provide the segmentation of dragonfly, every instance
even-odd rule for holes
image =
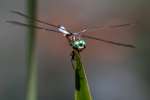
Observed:
[[[17,21],[5,21],[8,23],[14,24],[22,26],[35,28],[38,29],[47,31],[52,32],[60,33],[67,39],[69,43],[72,48],[77,50],[79,52],[83,51],[86,47],[86,41],[83,39],[85,38],[98,41],[103,42],[109,44],[125,47],[131,48],[135,48],[135,46],[131,44],[127,44],[113,41],[109,40],[107,40],[100,38],[96,37],[83,34],[83,33],[91,31],[97,29],[101,29],[105,27],[101,26],[103,27],[95,27],[90,29],[86,28],[85,28],[78,32],[73,32],[67,29],[65,26],[61,25],[56,25],[49,23],[48,23],[45,21],[44,21],[37,19],[33,18],[30,16],[28,16],[28,15],[18,11],[12,10],[14,11],[10,11],[15,14],[31,20],[34,21],[38,22],[39,23],[47,25],[54,28],[54,29],[42,27],[43,26],[39,26],[31,24],[27,24]],[[132,25],[127,23],[126,24],[114,25],[109,26],[109,28],[114,28],[127,27]]]
[[[80,82],[80,78],[79,71],[80,69],[75,66],[75,53],[74,49],[75,50],[80,53],[82,51],[86,48],[86,41],[83,39],[85,38],[98,41],[103,42],[105,43],[114,45],[119,46],[131,48],[135,48],[135,46],[131,44],[122,43],[109,40],[105,40],[105,39],[92,36],[90,36],[83,33],[94,31],[93,30],[101,29],[105,28],[103,26],[101,27],[85,28],[84,27],[81,31],[77,32],[73,32],[66,28],[65,26],[61,25],[57,25],[49,23],[46,22],[38,19],[32,18],[34,17],[28,16],[28,15],[18,11],[10,11],[15,14],[31,20],[45,25],[48,25],[50,28],[43,27],[38,25],[30,24],[23,23],[19,21],[15,21],[9,20],[11,21],[5,21],[8,23],[17,25],[21,26],[30,27],[38,29],[43,30],[50,32],[60,33],[66,38],[70,45],[73,49],[73,51],[71,53],[71,62],[72,66],[75,71],[76,82],[75,86],[77,91],[78,90],[79,91],[81,86]],[[127,27],[132,25],[130,24],[126,23],[128,24],[112,25],[108,27],[110,28],[114,28]]]
[[[86,41],[83,39],[85,38],[98,41],[103,42],[105,43],[114,45],[119,46],[131,48],[135,48],[135,46],[131,44],[127,44],[118,42],[110,41],[112,40],[107,40],[100,38],[96,37],[83,34],[83,33],[91,31],[97,29],[101,29],[105,27],[101,26],[103,27],[95,27],[88,29],[89,28],[85,28],[78,32],[73,32],[69,30],[65,27],[62,25],[56,25],[49,23],[46,22],[38,19],[33,18],[30,16],[28,16],[28,15],[18,11],[16,11],[12,10],[14,11],[10,11],[15,14],[31,20],[34,21],[38,22],[39,23],[47,25],[54,28],[54,29],[42,27],[43,26],[39,26],[31,24],[26,24],[18,21],[14,21],[10,20],[11,21],[7,21],[5,22],[9,23],[22,26],[35,28],[38,29],[47,31],[52,32],[61,33],[68,41],[71,47],[79,52],[83,51],[86,47]],[[114,28],[127,27],[131,25],[132,24],[125,23],[127,24],[113,25],[109,26],[109,28]],[[74,58],[72,55],[72,59]],[[74,53],[71,54],[74,55]]]

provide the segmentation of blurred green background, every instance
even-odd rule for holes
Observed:
[[[76,32],[82,29],[84,25],[91,27],[105,25],[105,26],[126,23],[136,23],[136,25],[128,28],[110,29],[100,30],[93,32],[84,34],[92,35],[98,37],[102,37],[106,39],[111,40],[127,43],[135,44],[137,47],[136,49],[132,49],[121,47],[114,46],[107,44],[91,40],[87,40],[87,48],[81,53],[83,62],[86,68],[87,75],[94,100],[150,100],[150,44],[149,46],[150,40],[150,9],[150,0],[133,0],[135,1],[127,0],[58,0],[38,0],[38,18],[47,22],[57,24],[61,24]],[[0,0],[0,72],[0,100],[25,100],[26,78],[27,69],[25,57],[26,57],[27,39],[26,39],[27,28],[23,27],[20,27],[6,23],[4,22],[7,20],[15,20],[20,21],[25,23],[27,21],[23,18],[15,15],[9,12],[12,10],[17,10],[26,13],[26,0]],[[68,45],[66,40],[61,34],[57,34],[52,32],[48,32],[37,30],[37,42],[36,49],[38,62],[39,74],[38,72],[39,83],[38,87],[39,89],[38,94],[39,100],[73,100],[74,96],[74,76],[70,61],[70,55],[71,49]]]

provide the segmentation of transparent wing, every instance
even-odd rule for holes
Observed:
[[[82,37],[94,40],[97,40],[102,42],[111,44],[119,46],[127,47],[131,48],[135,48],[135,46],[130,44],[126,44],[117,42],[107,40],[95,37],[86,35],[82,35]]]
[[[82,29],[79,33],[89,32],[97,30],[108,29],[121,28],[129,27],[133,25],[136,25],[134,24],[125,23],[125,24],[112,25],[106,26],[100,26],[88,28],[86,25],[85,28]]]
[[[46,28],[38,26],[37,26],[30,24],[26,24],[21,22],[15,21],[5,21],[8,23],[15,24],[16,25],[28,27],[32,27],[38,29],[45,30],[46,31],[50,31],[54,32],[61,33],[61,32],[54,30],[53,30]]]
[[[60,27],[60,25],[56,25],[45,22],[38,19],[33,18],[21,12],[17,11],[13,11],[15,10],[11,11],[13,13],[19,15],[28,19],[36,21],[40,23],[54,27],[58,29],[60,29]],[[70,33],[73,33],[70,31],[65,29],[67,31]],[[61,29],[64,30],[62,27]]]
[[[42,21],[38,19],[33,18],[21,12],[17,11],[13,11],[15,10],[11,11],[13,13],[21,16],[27,18],[38,22],[44,24],[57,28],[59,28],[59,26],[57,25],[52,24]]]
[[[125,23],[127,24],[124,24],[114,25],[110,25],[109,28],[119,28],[128,27],[134,24]]]

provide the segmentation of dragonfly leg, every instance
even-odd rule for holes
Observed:
[[[73,50],[71,53],[71,63],[74,71],[76,69],[75,64],[75,52]]]

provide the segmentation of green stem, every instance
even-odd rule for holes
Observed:
[[[27,37],[28,40],[27,43],[28,41],[27,46],[28,44],[27,49],[27,91],[26,100],[37,100],[37,82],[38,84],[37,79],[37,67],[36,63],[35,50],[35,29],[31,27],[29,27]],[[36,7],[37,3],[36,5],[37,1],[35,0],[27,0],[27,11],[28,15],[32,17],[32,18],[36,18]],[[28,20],[28,23],[33,25],[36,23],[32,20]]]

